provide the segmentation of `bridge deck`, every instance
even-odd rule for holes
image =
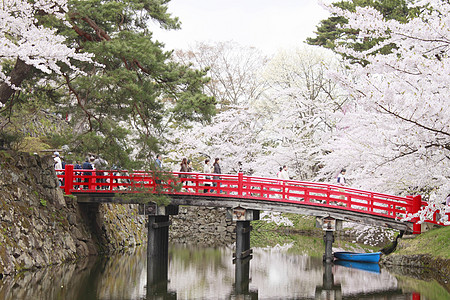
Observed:
[[[238,207],[255,210],[279,212],[290,213],[320,217],[330,217],[341,220],[371,225],[375,226],[392,228],[409,232],[413,232],[413,222],[405,222],[382,216],[373,215],[369,218],[365,212],[343,210],[338,207],[332,206],[314,206],[299,202],[277,202],[258,199],[243,199],[235,197],[221,197],[209,195],[189,195],[169,195],[171,199],[171,204],[176,205],[233,208]],[[140,204],[143,202],[136,197],[131,200],[127,198],[122,198],[120,193],[113,193],[106,195],[95,193],[74,192],[79,203],[107,203],[130,204]]]

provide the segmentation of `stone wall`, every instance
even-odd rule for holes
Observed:
[[[171,217],[172,226],[170,227],[169,236],[170,241],[178,243],[202,245],[203,246],[222,246],[229,245],[235,242],[235,223],[226,219],[226,208],[189,207],[179,207],[179,214]]]
[[[78,205],[75,198],[70,196],[64,196],[61,189],[57,187],[57,181],[53,167],[53,161],[50,156],[42,157],[9,151],[0,151],[0,277],[6,274],[11,274],[21,270],[61,263],[61,262],[91,255],[95,255],[101,252],[106,253],[140,244],[146,240],[145,220],[137,214],[137,207],[133,205]]]

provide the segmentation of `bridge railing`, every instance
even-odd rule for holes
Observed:
[[[337,207],[344,210],[361,212],[401,220],[409,213],[416,213],[422,206],[426,206],[427,202],[422,201],[420,196],[410,197],[403,197],[361,190],[325,183],[318,183],[250,176],[240,173],[236,175],[228,174],[214,174],[171,172],[158,172],[154,174],[150,171],[104,170],[92,170],[74,169],[72,165],[66,165],[65,170],[57,170],[57,175],[63,183],[61,187],[66,194],[87,192],[92,193],[138,193],[143,192],[173,194],[182,194],[238,198],[290,203],[299,203],[312,206]],[[436,214],[426,222],[439,224]],[[181,188],[175,188],[178,184]]]

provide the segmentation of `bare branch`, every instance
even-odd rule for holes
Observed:
[[[411,123],[420,127],[426,130],[441,134],[448,136],[450,136],[450,133],[440,130],[432,128],[428,126],[422,124],[414,120],[409,119],[404,117],[399,114],[392,111],[382,105],[378,103],[376,105],[386,112],[404,121]]]

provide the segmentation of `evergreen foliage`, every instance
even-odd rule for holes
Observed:
[[[384,39],[377,38],[365,38],[363,41],[358,39],[359,30],[343,28],[348,22],[347,18],[333,14],[327,19],[322,20],[316,28],[315,37],[307,38],[307,43],[311,45],[317,45],[325,47],[342,54],[346,58],[366,65],[367,61],[361,61],[352,56],[345,55],[336,49],[338,45],[346,43],[352,43],[352,48],[357,51],[365,51],[371,49]],[[332,3],[331,5],[348,11],[355,12],[357,7],[372,7],[379,11],[387,20],[395,20],[404,23],[412,17],[417,16],[418,12],[418,8],[412,8],[408,7],[409,0],[352,0],[350,1],[341,1]],[[396,45],[390,44],[374,51],[374,54],[377,53],[385,54],[390,53],[392,49]]]
[[[36,71],[22,85],[30,88],[15,94],[14,106],[4,107],[2,113],[5,118],[19,108],[27,107],[32,103],[40,102],[38,109],[51,111],[67,122],[72,131],[68,134],[61,131],[50,130],[45,134],[53,147],[57,148],[68,144],[70,151],[81,157],[86,153],[100,154],[112,163],[119,162],[122,167],[139,167],[146,161],[151,153],[155,153],[164,141],[165,128],[170,125],[175,126],[178,122],[191,121],[208,121],[215,111],[215,99],[202,93],[203,87],[208,81],[205,70],[195,70],[189,66],[173,62],[171,58],[172,52],[163,50],[164,44],[152,39],[151,26],[157,24],[166,29],[180,29],[180,21],[167,13],[167,0],[161,1],[150,0],[138,1],[108,1],[90,0],[88,1],[69,1],[67,17],[70,27],[52,18],[41,18],[42,22],[53,28],[57,28],[59,33],[67,37],[66,41],[68,46],[76,48],[78,52],[92,53],[94,62],[72,61],[72,67],[62,66],[62,76],[44,74]],[[138,153],[135,157],[141,163],[130,165],[129,156]],[[135,145],[138,149],[133,149],[130,145]]]

